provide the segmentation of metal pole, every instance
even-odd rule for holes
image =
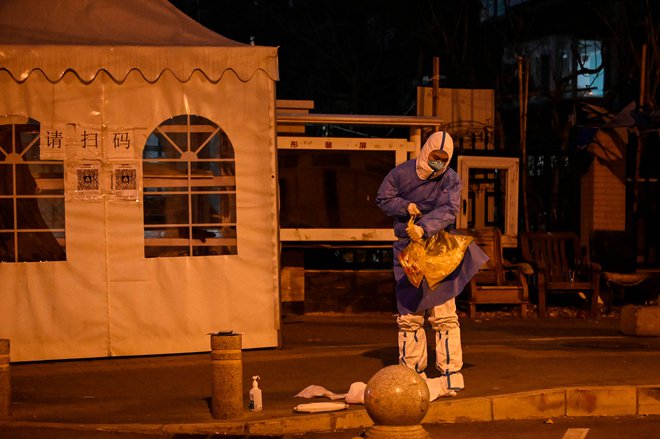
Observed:
[[[0,417],[5,417],[10,415],[11,395],[10,370],[10,341],[7,339],[0,339]]]
[[[529,231],[529,222],[527,196],[527,152],[526,148],[527,116],[527,112],[529,69],[529,62],[524,56],[518,56],[517,59],[519,90],[519,122],[520,126],[519,135],[520,148],[521,152],[521,168],[520,172],[521,182],[521,187],[523,222],[523,231]]]
[[[639,248],[638,242],[639,228],[638,220],[640,216],[638,213],[639,209],[639,195],[641,159],[642,151],[646,143],[646,134],[644,130],[637,129],[635,132],[636,139],[635,148],[635,159],[634,172],[632,186],[633,190],[632,217],[633,241],[636,254]],[[640,73],[639,112],[644,112],[646,89],[646,68],[647,46],[645,43],[642,47]]]
[[[212,416],[217,419],[229,419],[239,417],[243,411],[242,372],[242,335],[231,332],[222,332],[211,335],[212,379]]]
[[[643,44],[642,49],[641,59],[640,66],[640,86],[639,105],[640,109],[643,109],[645,102],[645,96],[646,92],[645,88],[646,84],[646,60],[647,44]]]
[[[439,90],[440,68],[440,62],[439,57],[433,57],[433,67],[432,90],[432,116],[437,118],[438,112],[438,104]]]

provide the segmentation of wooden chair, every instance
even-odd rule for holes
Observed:
[[[601,278],[604,282],[605,295],[601,290],[601,297],[604,302],[604,312],[610,312],[614,303],[621,304],[632,298],[652,300],[653,296],[657,296],[657,286],[654,281],[654,276],[647,272],[637,272],[636,267],[634,241],[632,237],[625,231],[599,230],[593,230],[590,235],[590,257],[592,262],[599,264],[601,271]]]
[[[488,256],[488,260],[470,282],[470,295],[469,300],[470,318],[474,318],[476,314],[476,306],[482,304],[514,304],[520,306],[521,317],[525,317],[528,302],[528,286],[524,266],[517,265],[515,266],[506,264],[503,258],[501,242],[501,233],[497,227],[474,229],[459,229],[459,233],[468,234],[474,237],[475,241]],[[531,273],[530,266],[527,273]]]
[[[600,272],[598,265],[590,263],[581,256],[579,238],[574,232],[524,232],[520,235],[522,258],[532,265],[536,276],[538,292],[539,314],[542,318],[547,314],[546,297],[548,293],[583,293],[590,296],[590,315],[593,319],[599,316],[599,307],[598,300],[599,296]]]

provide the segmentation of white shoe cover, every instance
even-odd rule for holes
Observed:
[[[431,378],[426,380],[427,386],[428,384],[429,392],[430,396],[429,401],[433,401],[438,398],[444,396],[448,395],[448,390],[446,386],[446,381],[445,377],[441,377],[437,378]]]
[[[464,386],[464,380],[463,375],[459,372],[451,373],[442,377],[442,378],[446,379],[448,389],[454,391],[458,391],[463,390]]]

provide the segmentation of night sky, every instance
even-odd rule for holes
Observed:
[[[416,88],[432,75],[433,56],[441,57],[442,86],[471,86],[478,83],[477,70],[470,68],[464,47],[468,39],[462,35],[466,26],[478,18],[477,0],[441,2],[444,10],[439,11],[436,1],[426,0],[411,3],[391,0],[313,0],[170,0],[175,6],[208,28],[239,42],[279,47],[280,80],[277,85],[277,98],[282,99],[307,99],[315,101],[315,112],[351,114],[415,114]],[[458,7],[461,14],[450,12]]]

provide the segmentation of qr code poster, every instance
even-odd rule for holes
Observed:
[[[139,184],[137,167],[133,165],[125,164],[111,166],[111,190],[112,188],[111,200],[137,201],[139,197]]]
[[[72,185],[75,189],[71,195],[77,200],[88,201],[99,201],[102,199],[101,176],[101,168],[99,163],[79,163],[70,167],[68,174],[75,180]]]
[[[134,168],[129,168],[125,169],[123,168],[121,169],[115,169],[113,173],[113,189],[119,191],[133,190],[137,190],[137,170]]]
[[[80,168],[76,170],[77,178],[77,191],[100,191],[99,182],[99,169],[92,168],[88,168],[80,169]]]

